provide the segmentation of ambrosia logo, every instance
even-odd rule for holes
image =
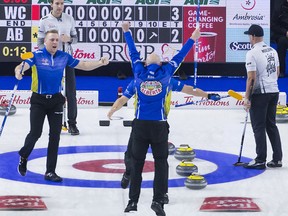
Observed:
[[[255,7],[256,3],[256,0],[242,0],[241,7],[246,10],[251,10]]]
[[[140,86],[140,91],[144,94],[148,96],[154,96],[160,94],[162,91],[162,84],[158,81],[144,81],[146,82],[142,82]]]

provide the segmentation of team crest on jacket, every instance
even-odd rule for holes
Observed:
[[[144,81],[146,82],[142,82],[140,86],[140,91],[145,95],[150,96],[154,96],[160,94],[162,91],[162,84],[158,81]]]
[[[48,59],[44,58],[41,60],[42,64],[43,65],[44,65],[48,66],[49,64],[49,63]]]

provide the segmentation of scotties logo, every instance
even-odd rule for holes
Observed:
[[[230,50],[235,51],[243,50],[246,51],[251,49],[251,44],[248,42],[231,42],[229,48],[230,46]]]

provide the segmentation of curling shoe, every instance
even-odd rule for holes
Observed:
[[[129,200],[128,204],[124,211],[124,212],[137,211],[137,202]]]
[[[162,204],[156,201],[153,201],[151,205],[151,209],[155,212],[157,216],[166,216],[166,214],[164,210],[164,204]]]
[[[72,135],[79,135],[80,134],[79,130],[76,125],[77,124],[70,124],[69,127],[68,132]]]
[[[265,162],[255,161],[257,160],[252,160],[251,162],[247,163],[244,164],[243,167],[249,169],[260,169],[258,170],[262,169],[265,169],[266,167]]]
[[[267,163],[267,167],[271,168],[275,168],[282,167],[282,161],[272,161],[274,160],[271,161]]]
[[[124,189],[126,189],[128,186],[130,182],[130,175],[126,175],[128,174],[125,172],[124,173],[121,180],[121,187]]]
[[[20,155],[20,158],[18,168],[18,173],[23,176],[25,176],[27,171],[27,158],[21,157]]]
[[[169,199],[168,194],[164,194],[163,204],[168,204],[169,203]]]
[[[51,173],[46,173],[44,178],[46,178],[44,179],[50,181],[55,182],[61,182],[64,180],[54,172],[49,172]]]

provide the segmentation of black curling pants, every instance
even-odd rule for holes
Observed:
[[[46,173],[55,172],[57,160],[61,129],[62,129],[62,123],[63,105],[65,101],[65,97],[60,93],[52,95],[44,95],[33,93],[31,97],[30,118],[30,131],[26,137],[25,141],[24,146],[20,149],[19,154],[21,157],[28,158],[34,148],[37,141],[41,136],[44,122],[46,115],[48,120],[49,126],[49,140],[48,145],[47,152]]]
[[[132,158],[131,169],[131,180],[129,194],[129,198],[133,201],[138,202],[140,194],[142,179],[142,173],[147,151],[148,151],[149,145],[151,145],[152,152],[154,160],[154,170],[155,168],[153,187],[153,201],[156,201],[162,203],[164,198],[164,194],[167,192],[168,178],[168,164],[167,160],[168,156],[168,144],[169,124],[165,121],[158,121],[140,120],[134,119],[132,126],[132,139],[131,154]]]
[[[124,155],[125,171],[127,175],[130,175],[131,173],[131,163],[132,163],[131,159],[132,155],[131,157],[132,140],[132,133],[131,131],[128,143],[126,153],[125,151]]]
[[[269,138],[272,148],[273,152],[272,159],[275,161],[282,161],[282,150],[280,136],[276,123],[276,114],[277,104],[279,96],[279,93],[267,93],[265,94],[253,94],[251,100],[250,116],[256,144],[256,155],[257,153],[256,161],[266,162],[267,154],[267,149],[266,132]]]
[[[130,176],[131,172],[132,161],[131,156],[132,158],[131,154],[132,142],[132,132],[131,132],[128,143],[126,153],[125,151],[124,156],[125,170],[126,174]],[[167,170],[167,179],[169,179],[169,165],[168,163]],[[168,193],[168,182],[167,180],[166,193]],[[167,144],[168,146],[168,143]]]
[[[66,76],[65,85],[66,90],[65,92],[67,100],[68,122],[69,126],[71,124],[77,124],[77,120],[76,122],[77,116],[77,108],[76,89],[76,83],[75,72],[74,68],[68,67],[66,67],[65,70],[65,78]]]

